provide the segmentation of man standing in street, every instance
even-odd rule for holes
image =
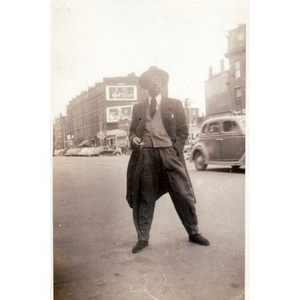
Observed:
[[[127,193],[126,198],[133,211],[133,220],[137,232],[138,242],[132,249],[133,253],[141,252],[148,244],[156,200],[168,191],[177,213],[183,225],[189,236],[189,241],[204,246],[208,246],[210,242],[199,233],[195,204],[196,200],[184,159],[183,150],[188,134],[188,128],[182,103],[178,100],[162,96],[161,89],[168,83],[169,77],[167,72],[156,67],[151,67],[139,77],[139,85],[148,91],[148,98],[138,103],[133,107],[129,138],[132,151],[127,170]]]

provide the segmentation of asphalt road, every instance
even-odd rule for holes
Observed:
[[[164,195],[157,203],[148,247],[138,254],[132,254],[131,250],[137,240],[130,209],[125,199],[126,171],[129,156],[119,157],[53,157],[53,255],[54,265],[53,291],[55,300],[146,300],[151,299],[168,300],[228,300],[245,299],[245,170],[232,172],[230,168],[210,167],[204,172],[196,171],[192,163],[187,164],[198,202],[196,204],[200,230],[211,243],[207,248],[188,242],[188,237],[178,218],[168,195]]]

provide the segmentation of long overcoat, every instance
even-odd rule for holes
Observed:
[[[142,140],[145,129],[146,111],[148,99],[146,99],[134,105],[132,113],[132,118],[129,135],[129,139],[132,151],[127,170],[127,191],[126,198],[131,209],[134,198],[140,197],[137,194],[139,190],[140,180],[139,176],[142,172],[142,166],[141,158],[142,152],[132,144],[132,140],[134,137],[138,137]],[[173,146],[176,150],[178,156],[185,170],[188,179],[190,180],[183,153],[183,149],[188,135],[188,126],[187,128],[185,113],[181,101],[176,99],[170,98],[162,97],[161,104],[161,111],[162,121],[166,130],[172,141]],[[156,200],[168,191],[168,187],[165,183],[164,174],[161,174],[161,179],[159,182],[158,189],[156,195]]]

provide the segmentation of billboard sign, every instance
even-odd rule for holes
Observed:
[[[133,85],[108,85],[110,86],[106,86],[106,100],[109,101],[137,101],[137,86]]]
[[[131,120],[132,110],[133,105],[125,105],[127,106],[123,106],[107,107],[106,109],[107,123],[119,122],[122,121],[127,120]]]

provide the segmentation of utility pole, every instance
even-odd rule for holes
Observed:
[[[185,101],[185,107],[187,111],[188,123],[189,128],[191,125],[191,112],[192,114],[191,106],[191,102],[190,98],[186,98]]]

